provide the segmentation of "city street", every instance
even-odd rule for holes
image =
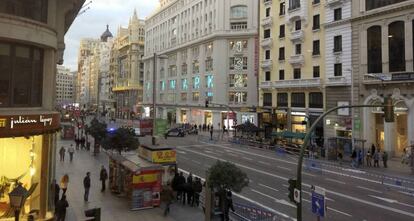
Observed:
[[[316,216],[311,213],[310,196],[310,185],[316,185],[326,189],[327,203],[327,215],[326,220],[385,220],[414,220],[414,196],[411,189],[401,189],[392,184],[381,184],[381,178],[377,174],[385,170],[380,168],[375,174],[356,169],[344,168],[330,164],[326,164],[319,173],[303,169],[303,205],[304,220],[316,220]],[[241,145],[237,145],[220,142],[213,144],[198,141],[196,137],[187,136],[186,138],[168,138],[168,145],[177,145],[178,164],[179,168],[205,178],[206,170],[217,160],[223,160],[233,162],[247,173],[251,183],[242,191],[241,196],[248,198],[251,202],[279,212],[291,217],[296,217],[296,208],[288,199],[288,178],[296,178],[296,167],[297,159],[289,155],[280,156],[274,152],[262,150]]]

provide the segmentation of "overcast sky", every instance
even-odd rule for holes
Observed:
[[[93,0],[89,7],[91,8],[77,17],[68,31],[65,36],[65,40],[66,48],[64,54],[64,63],[63,65],[69,68],[73,71],[77,71],[77,58],[80,39],[85,38],[99,38],[101,34],[105,31],[107,23],[108,24],[111,32],[115,36],[119,25],[126,27],[129,19],[133,14],[134,7],[136,8],[139,18],[143,19],[151,13],[157,6],[159,1],[157,0]],[[90,1],[91,0],[86,0],[85,4]]]

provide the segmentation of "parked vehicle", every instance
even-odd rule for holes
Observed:
[[[198,133],[198,129],[193,127],[188,129],[187,129],[186,133],[189,134],[193,134],[197,135]]]
[[[171,128],[173,129],[169,129],[166,133],[165,136],[176,137],[184,137],[185,135],[185,131],[181,128]]]

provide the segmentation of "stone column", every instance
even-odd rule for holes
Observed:
[[[414,144],[414,106],[411,102],[411,104],[408,108],[407,125],[407,131],[408,145]]]
[[[190,107],[187,111],[186,109],[187,121],[188,123],[193,124],[197,122],[195,120],[193,123],[192,110]]]
[[[181,117],[181,108],[176,108],[176,122],[179,123],[183,123]]]
[[[411,72],[413,71],[413,48],[412,46],[413,42],[412,29],[412,21],[410,17],[411,16],[407,16],[405,23],[405,51],[406,67],[406,71]]]
[[[389,156],[394,156],[395,153],[396,139],[395,140],[396,135],[395,126],[395,122],[384,122],[384,151],[387,151],[389,154]]]
[[[382,64],[383,62],[382,68],[382,72],[385,73],[389,73],[389,55],[388,51],[389,47],[389,38],[388,40],[389,33],[388,26],[389,25],[385,24],[381,26],[382,30]]]

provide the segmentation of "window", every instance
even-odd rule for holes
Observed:
[[[267,106],[271,107],[272,105],[272,93],[263,93],[263,106]]]
[[[271,8],[269,7],[267,8],[266,9],[265,16],[268,17],[270,17]]]
[[[338,64],[334,64],[334,76],[342,76],[342,64],[340,63],[336,63]]]
[[[295,29],[296,31],[301,30],[301,20],[296,20],[295,23]]]
[[[320,15],[318,14],[319,15],[314,15],[313,18],[313,25],[312,29],[315,30],[320,29]]]
[[[264,32],[264,39],[270,38],[271,34],[271,33],[270,29],[265,29]]]
[[[265,81],[271,81],[271,72],[270,71],[266,71],[265,74]]]
[[[287,107],[288,105],[288,94],[286,93],[278,93],[277,96],[277,107]]]
[[[334,52],[341,52],[342,50],[342,36],[340,35],[338,36],[334,36]]]
[[[243,5],[239,5],[241,6],[235,6],[231,7],[231,18],[234,19],[247,18],[247,6]]]
[[[198,102],[199,100],[200,95],[199,92],[193,92],[192,95],[192,101]]]
[[[319,78],[320,76],[320,66],[314,66],[313,69],[313,78]]]
[[[304,109],[305,105],[305,94],[303,93],[292,93],[291,96],[292,96],[291,99],[291,106],[294,107],[303,107]]]
[[[42,105],[43,72],[43,50],[33,46],[28,46],[21,44],[0,43],[0,107],[37,107]]]
[[[286,48],[283,47],[279,48],[279,60],[285,60],[285,49]]]
[[[320,2],[320,0],[313,0],[313,4],[319,4]]]
[[[230,25],[231,30],[242,30],[247,29],[247,22],[232,22]]]
[[[342,8],[338,8],[334,9],[334,21],[337,21],[342,19]]]
[[[300,55],[301,53],[301,44],[296,44],[295,47],[295,53],[296,55]]]
[[[300,8],[300,0],[289,0],[289,10],[291,10],[295,9]]]
[[[368,73],[381,73],[382,71],[382,41],[381,26],[373,26],[367,29],[367,57]]]
[[[169,77],[173,77],[177,76],[177,67],[175,65],[171,65],[169,69]]]
[[[211,102],[213,101],[213,92],[205,92],[205,96],[208,101]]]
[[[180,94],[181,100],[181,101],[185,101],[183,102],[187,101],[187,93],[182,93]]]
[[[294,71],[294,79],[301,79],[301,69],[299,68],[295,68]]]
[[[247,61],[247,57],[231,57],[230,60],[230,70],[247,70],[247,66],[248,62]]]
[[[403,2],[408,0],[365,0],[366,7],[366,11],[382,7],[389,5],[398,3]]]
[[[320,40],[314,40],[313,42],[313,46],[312,55],[320,55]]]
[[[199,72],[199,64],[198,60],[194,60],[193,63],[193,71],[192,69],[193,73],[194,74],[198,74]]]
[[[283,3],[280,3],[280,10],[279,15],[285,15],[285,2],[281,2]]]
[[[284,80],[285,78],[285,71],[283,70],[279,70],[279,80]]]
[[[239,104],[243,104],[247,102],[247,92],[229,92],[229,103]]]
[[[285,25],[280,25],[280,27],[279,34],[280,32],[279,37],[280,38],[284,38],[285,36]]]
[[[206,65],[205,63],[206,67],[205,66],[206,70],[207,71],[213,71],[213,59],[210,57],[205,61]]]
[[[269,60],[270,58],[270,50],[266,50],[265,53],[265,60]]]
[[[389,48],[388,46],[389,54],[389,71],[392,72],[402,72],[406,70],[405,61],[405,32],[404,21],[397,21],[390,24],[389,23],[388,30],[389,30],[388,34]]]
[[[47,22],[48,4],[48,0],[1,0],[0,5],[0,13],[3,13],[21,17],[34,20],[45,23]]]
[[[310,92],[309,95],[309,108],[323,108],[323,94],[320,92]]]

